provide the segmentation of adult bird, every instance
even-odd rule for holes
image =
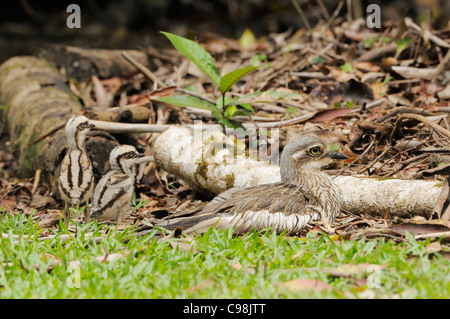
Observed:
[[[92,203],[92,212],[91,217],[101,221],[106,220],[104,221],[120,222],[122,218],[131,208],[132,196],[134,191],[136,179],[136,164],[154,160],[152,156],[143,157],[145,156],[137,152],[133,146],[129,145],[119,145],[111,151],[109,160],[111,169],[102,177],[95,188]]]
[[[85,221],[89,221],[89,200],[92,195],[94,188],[94,178],[91,161],[90,161],[86,151],[85,142],[87,133],[95,127],[85,116],[74,116],[67,121],[65,128],[67,136],[67,152],[61,162],[60,171],[56,184],[57,189],[60,196],[65,202],[64,215],[64,222],[67,227],[70,218],[69,205],[71,206],[86,203],[84,214]]]
[[[230,227],[234,228],[234,234],[244,234],[254,229],[261,230],[269,227],[278,234],[286,230],[286,235],[294,235],[300,233],[308,223],[321,219],[327,231],[334,231],[331,226],[340,210],[342,201],[340,190],[330,177],[322,170],[332,163],[333,159],[348,159],[346,155],[329,149],[329,145],[317,136],[312,134],[305,134],[292,139],[285,147],[282,153],[280,163],[281,182],[274,183],[245,188],[232,188],[220,194],[190,217],[181,217],[161,222],[157,225],[171,229],[181,226],[186,229],[186,233],[202,233],[213,227],[224,230]]]

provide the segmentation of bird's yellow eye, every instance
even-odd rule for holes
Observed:
[[[312,147],[309,151],[310,155],[314,156],[318,156],[320,152],[320,148],[316,146],[317,147]]]

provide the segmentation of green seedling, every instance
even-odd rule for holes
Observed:
[[[168,38],[177,50],[192,62],[210,78],[217,86],[221,92],[221,96],[217,100],[215,104],[193,96],[181,96],[161,97],[157,100],[183,107],[192,107],[210,110],[213,117],[222,125],[222,128],[225,132],[225,126],[235,129],[240,128],[245,129],[242,124],[234,120],[234,117],[239,115],[250,116],[248,112],[238,109],[235,104],[227,106],[227,102],[232,100],[227,100],[226,94],[243,76],[256,69],[258,66],[253,66],[242,68],[221,76],[212,57],[202,46],[195,42],[179,36],[166,32],[161,32]]]

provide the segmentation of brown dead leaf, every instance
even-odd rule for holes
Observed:
[[[322,290],[330,291],[332,290],[331,286],[323,282],[317,280],[302,278],[298,278],[300,279],[296,279],[286,282],[280,284],[280,288],[284,290],[285,289],[287,289],[294,293],[297,292],[308,290],[315,290],[319,292],[324,291]]]
[[[329,71],[331,76],[337,81],[340,82],[346,82],[352,79],[355,79],[355,75],[351,73],[347,72],[344,72],[340,67],[334,66],[326,66],[326,69],[327,67]]]
[[[367,263],[363,263],[359,264],[344,264],[337,267],[331,270],[325,270],[325,272],[335,277],[347,277],[351,276],[364,274],[366,272],[367,268],[371,264]]]
[[[408,223],[397,224],[391,225],[390,229],[400,234],[405,235],[406,232],[411,232],[415,236],[434,233],[441,232],[445,232],[450,231],[450,228],[446,226],[438,224],[426,223],[414,223],[406,222]]]
[[[378,99],[383,97],[386,96],[388,89],[388,87],[384,84],[381,82],[375,82],[369,85],[372,90],[374,95],[374,99]]]
[[[206,280],[200,283],[195,285],[188,288],[189,291],[203,290],[204,289],[208,286],[212,286],[214,284],[213,280],[209,279],[206,279]]]
[[[43,218],[39,221],[38,226],[39,229],[52,227],[58,224],[60,219],[60,216],[55,214],[45,218]]]
[[[323,122],[328,123],[340,117],[347,116],[351,111],[350,109],[344,108],[330,108],[323,110],[316,113],[309,121],[312,122]]]
[[[231,263],[230,266],[231,266],[237,270],[241,270],[242,269],[242,265],[239,263]]]
[[[431,254],[432,253],[438,252],[442,249],[442,245],[437,241],[432,243],[428,244],[425,249],[426,249],[427,253]]]
[[[56,206],[56,202],[54,198],[50,196],[34,195],[34,197],[31,203],[31,206],[37,209],[39,209],[43,208],[47,206]]]
[[[378,72],[381,70],[380,66],[377,65],[371,62],[356,62],[354,66],[362,71],[369,72]]]
[[[186,243],[179,241],[170,241],[170,243],[171,247],[175,249],[177,246],[179,250],[182,250],[187,252],[191,252],[194,254],[198,253],[198,251],[194,246],[194,245]]]

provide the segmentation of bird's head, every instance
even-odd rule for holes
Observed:
[[[289,141],[282,153],[280,164],[281,180],[286,181],[293,180],[299,173],[310,174],[321,170],[330,165],[333,161],[333,159],[347,159],[348,157],[341,153],[335,151],[331,151],[329,145],[315,135],[301,135]]]
[[[68,135],[68,136],[75,137],[75,136],[80,134],[82,135],[86,135],[88,131],[95,127],[95,125],[88,121],[90,120],[84,116],[79,115],[81,116],[75,116],[71,118],[68,120],[65,128]]]
[[[144,155],[137,152],[134,146],[128,145],[119,145],[112,150],[110,154],[110,161],[111,169],[119,170],[126,173],[134,172],[135,168],[135,164],[138,164]]]
[[[68,143],[72,148],[76,148],[83,149],[84,147],[84,141],[87,134],[89,130],[95,126],[84,116],[74,116],[68,120],[65,127],[68,139]]]

